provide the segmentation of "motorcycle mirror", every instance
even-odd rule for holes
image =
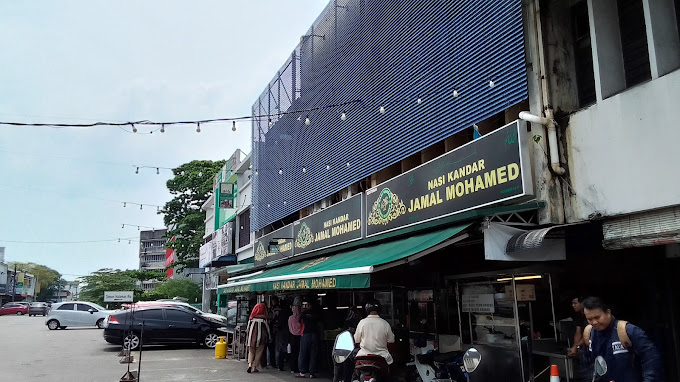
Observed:
[[[354,349],[354,340],[352,334],[348,331],[344,331],[336,337],[332,353],[335,363],[343,363],[352,352]]]
[[[600,377],[604,376],[607,372],[608,369],[607,364],[605,360],[602,356],[598,356],[595,360],[594,365],[594,375]]]
[[[463,357],[463,364],[466,372],[470,373],[474,372],[480,363],[482,358],[481,354],[474,348],[469,348],[465,353]]]

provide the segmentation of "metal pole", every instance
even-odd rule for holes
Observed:
[[[514,302],[513,308],[515,317],[515,322],[516,336],[518,345],[520,365],[520,370],[522,378],[522,382],[526,380],[525,378],[523,357],[521,335],[519,320],[519,317],[517,295],[516,286],[515,276],[513,273],[512,278],[512,286]]]
[[[549,273],[548,272],[548,277],[550,290],[551,304],[552,312],[553,324],[555,340],[558,341],[557,325],[555,312],[554,303],[553,287],[552,282],[551,274]]]
[[[16,301],[15,300],[16,289],[17,277],[17,267],[15,263],[14,272],[13,282],[12,289],[12,302]]]

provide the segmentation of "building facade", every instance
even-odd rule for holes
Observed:
[[[160,229],[158,230],[148,230],[140,232],[139,267],[140,270],[147,271],[164,271],[166,262],[166,251],[165,244],[167,239],[165,239],[166,229]],[[146,280],[141,282],[141,289],[145,291],[149,290],[153,290],[158,282],[155,278],[151,280]]]
[[[680,202],[673,149],[680,121],[673,108],[680,92],[679,1],[669,0],[531,0],[415,2],[339,0],[330,2],[253,105],[252,202],[249,219],[254,233],[254,267],[230,273],[228,282],[218,285],[218,306],[234,306],[238,317],[254,302],[275,295],[286,300],[303,295],[337,314],[370,298],[380,299],[386,307],[385,315],[407,345],[395,353],[398,364],[405,364],[412,355],[434,348],[444,351],[477,347],[486,360],[469,380],[530,380],[549,364],[559,364],[561,375],[573,374],[573,366],[564,353],[574,333],[570,300],[585,295],[597,295],[612,303],[615,315],[642,327],[662,352],[668,380],[679,379],[678,284],[680,227],[677,213]],[[328,315],[326,328],[340,325]]]

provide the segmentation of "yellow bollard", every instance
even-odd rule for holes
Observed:
[[[227,350],[227,346],[226,337],[220,335],[219,340],[216,344],[215,349],[215,359],[224,359],[226,358]]]

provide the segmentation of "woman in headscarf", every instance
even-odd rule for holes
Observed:
[[[289,358],[291,371],[295,373],[299,373],[299,367],[298,367],[300,347],[300,340],[303,333],[303,325],[300,320],[301,312],[301,301],[299,297],[296,297],[294,301],[291,314],[288,320],[288,326],[290,334],[290,338],[289,339],[291,347],[291,352]]]
[[[262,356],[267,344],[271,340],[271,335],[267,320],[267,306],[263,303],[257,303],[250,314],[247,330],[248,335],[247,338],[249,348],[248,359],[248,373],[260,371],[257,368],[261,361]]]

